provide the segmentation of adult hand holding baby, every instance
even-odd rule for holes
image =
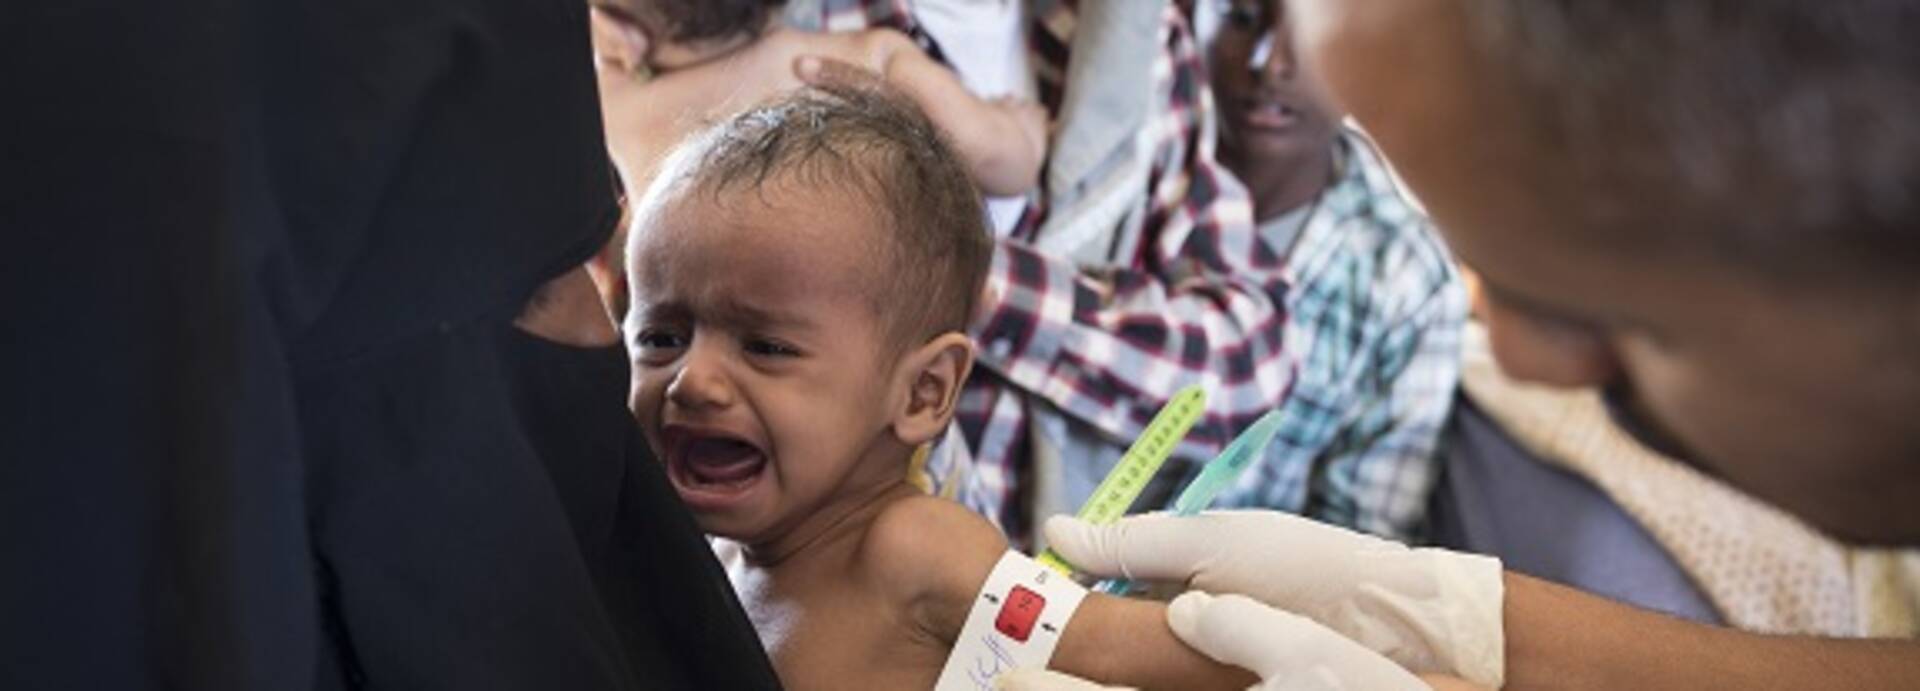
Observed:
[[[885,78],[875,71],[837,59],[813,55],[801,55],[793,60],[792,66],[795,77],[810,85],[823,86],[836,85],[863,88],[883,88],[886,84]],[[1029,145],[1044,150],[1048,134],[1047,109],[1034,101],[1010,96],[1000,96],[986,100],[990,109],[1003,113],[1018,124]]]
[[[935,121],[968,165],[981,191],[994,196],[1023,195],[1039,183],[1038,173],[1047,155],[1050,122],[1045,107],[1031,101],[1005,96],[982,100],[973,96],[948,68],[933,62],[913,49],[916,60],[890,62],[882,72],[822,55],[799,55],[792,60],[792,74],[804,84],[847,88],[893,90],[913,101]]]
[[[1271,684],[1283,672],[1287,683],[1267,688],[1341,688],[1305,677],[1311,668],[1338,676],[1350,688],[1378,688],[1389,679],[1377,665],[1395,663],[1415,672],[1457,675],[1476,684],[1498,688],[1504,674],[1503,587],[1499,563],[1495,559],[1434,549],[1417,549],[1290,515],[1267,511],[1219,511],[1188,517],[1152,513],[1097,526],[1063,516],[1049,519],[1044,530],[1050,545],[1077,568],[1097,575],[1172,582],[1202,591],[1239,594],[1222,598],[1192,593],[1175,600],[1168,613],[1170,627],[1191,646],[1219,660],[1255,671]]]

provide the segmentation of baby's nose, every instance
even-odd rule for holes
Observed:
[[[696,347],[686,355],[683,368],[676,374],[667,391],[667,398],[675,405],[690,409],[723,408],[733,405],[738,397],[735,387],[717,358]]]

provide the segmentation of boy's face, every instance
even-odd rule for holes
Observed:
[[[1223,125],[1223,150],[1233,155],[1239,165],[1295,169],[1316,158],[1327,156],[1337,134],[1337,117],[1318,87],[1300,67],[1290,36],[1284,25],[1285,3],[1280,0],[1234,0],[1227,4],[1222,24],[1209,49],[1209,70]]]
[[[633,364],[630,406],[678,493],[708,532],[755,545],[776,543],[828,503],[904,477],[904,446],[890,430],[898,399],[882,321],[875,312],[871,290],[880,231],[871,215],[837,193],[811,190],[803,197],[777,179],[758,191],[745,190],[718,202],[708,191],[679,192],[634,227],[630,310],[624,330]]]
[[[1740,487],[1840,537],[1876,543],[1920,543],[1920,435],[1912,420],[1920,405],[1920,366],[1916,366],[1914,296],[1850,294],[1813,282],[1794,285],[1736,265],[1702,242],[1654,245],[1579,226],[1567,210],[1597,203],[1593,194],[1567,182],[1554,155],[1517,137],[1513,117],[1524,107],[1489,95],[1475,70],[1497,69],[1472,59],[1460,4],[1452,0],[1294,0],[1294,24],[1301,47],[1345,108],[1368,128],[1428,208],[1458,254],[1483,276],[1493,350],[1504,369],[1516,377],[1567,386],[1609,385],[1628,394],[1630,412],[1651,424],[1660,443]]]

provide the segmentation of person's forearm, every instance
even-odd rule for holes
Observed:
[[[972,109],[972,120],[935,117],[948,122],[942,126],[953,131],[953,143],[982,191],[990,196],[1011,196],[1023,194],[1037,186],[1044,143],[1037,145],[1027,143],[1027,136],[1011,113],[994,108],[981,107]]]
[[[1920,643],[1909,641],[1846,640],[1752,634],[1703,625],[1627,606],[1519,574],[1507,573],[1504,615],[1507,656],[1506,688],[1686,689],[1715,688],[1846,688],[1850,689],[1909,688],[1920,682]]]
[[[886,83],[916,103],[935,126],[943,132],[983,192],[998,196],[1022,194],[1036,185],[1045,149],[1045,141],[1032,141],[1013,110],[997,107],[973,95],[952,71],[929,58],[903,36],[887,31],[875,40],[894,51],[882,72]]]
[[[1249,672],[1217,663],[1192,649],[1176,638],[1166,624],[1166,604],[1155,601],[1133,599],[1090,593],[1067,626],[1049,668],[1100,682],[1147,690],[1160,689],[1202,690],[1207,689],[1247,689],[1259,680]]]
[[[921,84],[905,83],[900,86],[927,114],[931,122],[944,133],[982,192],[991,196],[1009,196],[1023,194],[1037,185],[1045,151],[1045,142],[1032,140],[1020,122],[1018,111],[996,106],[973,96],[962,90],[957,81],[940,88]],[[952,79],[947,74],[937,73],[941,79]]]

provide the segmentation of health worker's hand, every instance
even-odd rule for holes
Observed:
[[[1262,680],[1251,689],[1267,691],[1426,690],[1427,684],[1399,665],[1311,620],[1273,608],[1241,595],[1214,596],[1192,591],[1173,600],[1167,611],[1168,624],[1175,634],[1194,649],[1218,661],[1250,670]],[[1114,689],[1062,674],[1043,670],[1019,670],[999,680],[998,688],[1004,691],[1110,691]]]
[[[1212,593],[1238,593],[1312,620],[1414,672],[1453,675],[1483,687],[1498,688],[1504,676],[1503,581],[1498,559],[1437,549],[1418,549],[1283,513],[1268,511],[1219,511],[1188,517],[1149,513],[1097,527],[1069,517],[1051,517],[1043,527],[1050,546],[1078,569],[1104,576],[1170,582]]]

